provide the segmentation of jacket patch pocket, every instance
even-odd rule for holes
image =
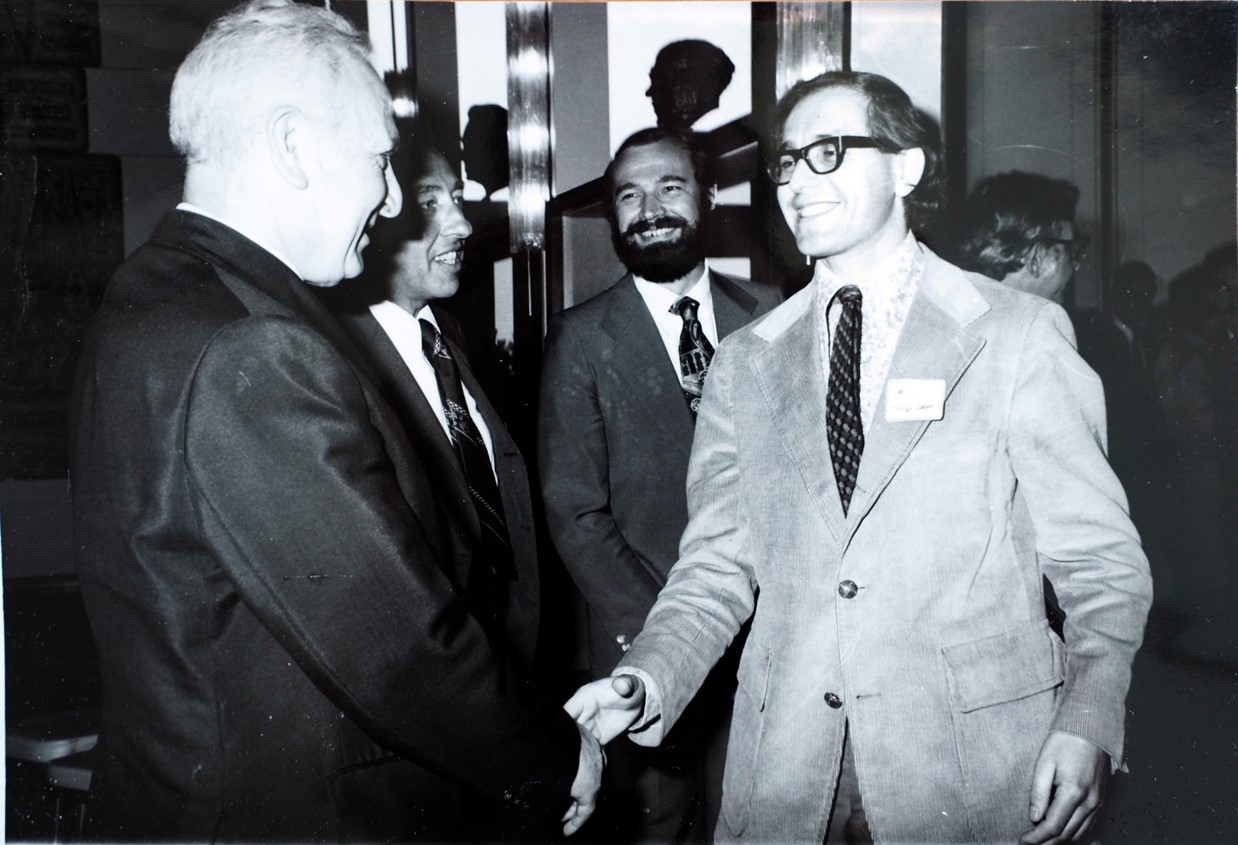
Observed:
[[[951,699],[958,711],[964,713],[1033,695],[1056,687],[1064,681],[1064,656],[1061,641],[1051,633],[1045,619],[1003,633],[943,648],[949,679]]]
[[[955,740],[957,746],[960,782],[958,788],[967,812],[968,825],[976,842],[1015,841],[1027,825],[1027,802],[1034,763],[1050,726],[1056,703],[1056,688],[1064,682],[1064,656],[1061,641],[1051,632],[1045,619],[1003,633],[944,648]]]

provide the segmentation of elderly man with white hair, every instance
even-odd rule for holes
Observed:
[[[85,348],[76,393],[72,479],[81,582],[103,673],[103,720],[89,817],[99,838],[124,840],[333,841],[453,837],[461,819],[503,810],[514,819],[511,834],[542,838],[558,820],[572,833],[590,814],[602,767],[599,746],[495,648],[460,589],[470,576],[447,563],[438,511],[423,505],[434,481],[356,349],[306,286],[331,286],[360,273],[370,226],[399,212],[403,198],[388,163],[396,138],[388,95],[368,61],[366,39],[331,11],[276,0],[258,0],[217,20],[181,66],[171,92],[171,137],[187,160],[184,201],[115,275]]]

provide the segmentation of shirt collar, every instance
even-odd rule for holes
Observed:
[[[414,315],[410,315],[404,308],[390,299],[369,305],[369,309],[380,321],[403,322],[408,322],[415,325],[421,320],[425,320],[441,330],[431,306],[427,304]]]
[[[870,302],[889,302],[907,297],[913,290],[924,261],[923,251],[914,235],[909,233],[891,255],[873,267],[865,279],[855,282],[863,294],[866,311]],[[830,301],[838,289],[847,284],[819,261],[814,268],[814,278],[826,303]]]
[[[712,288],[710,282],[710,273],[707,263],[700,276],[683,294],[676,294],[670,291],[666,285],[649,281],[633,274],[633,279],[638,291],[653,313],[668,312],[682,297],[690,297],[698,302],[702,309],[712,309]]]

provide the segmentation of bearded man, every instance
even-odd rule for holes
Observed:
[[[696,413],[713,349],[719,340],[772,308],[780,298],[774,289],[724,276],[707,268],[704,222],[714,205],[716,191],[707,157],[692,134],[659,127],[636,132],[621,145],[605,174],[605,206],[617,255],[630,271],[606,291],[551,318],[545,349],[539,411],[539,467],[546,514],[553,544],[588,604],[591,672],[595,679],[608,676],[640,629],[678,555],[679,538],[687,522],[685,483]],[[608,783],[594,832],[614,841],[704,842],[708,830],[706,796],[718,793],[730,694],[722,685],[716,696],[700,696],[701,711],[660,749],[642,749],[625,742],[611,747]],[[734,686],[733,672],[721,671],[718,684]],[[716,777],[709,777],[710,759],[717,759]]]

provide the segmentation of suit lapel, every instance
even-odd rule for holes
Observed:
[[[769,345],[752,359],[752,367],[784,446],[832,535],[843,540],[853,532],[887,486],[927,428],[931,421],[886,422],[884,389],[866,440],[855,491],[846,517],[842,511],[827,444],[825,396],[826,382],[820,339],[825,330],[815,304],[813,285],[796,295],[804,298],[799,317],[790,317],[785,325],[766,321]],[[949,414],[950,393],[983,346],[985,341],[966,332],[964,327],[990,307],[959,270],[926,252],[925,272],[891,362],[887,380],[900,378],[939,379],[945,384],[945,414]]]
[[[476,403],[478,411],[490,434],[494,452],[495,469],[503,508],[513,549],[513,556],[519,579],[536,585],[539,575],[536,565],[536,551],[521,547],[533,537],[532,509],[527,470],[523,456],[497,411],[490,402],[471,368],[465,355],[450,338],[446,339],[456,359],[463,384]],[[536,596],[537,591],[526,584],[526,592]]]
[[[925,271],[894,354],[873,421],[868,432],[849,514],[851,526],[855,526],[873,505],[932,422],[928,420],[893,422],[886,420],[886,396],[890,379],[927,379],[943,381],[945,390],[944,415],[950,414],[949,397],[959,380],[984,345],[983,339],[965,332],[965,325],[988,309],[988,305],[957,269],[941,261],[926,250],[927,259]]]
[[[751,322],[758,303],[757,299],[719,273],[711,271],[711,285],[715,320],[720,340]]]
[[[765,349],[753,357],[752,367],[775,426],[779,431],[785,448],[832,535],[842,537],[845,524],[826,443],[825,373],[819,345],[819,334],[823,329],[813,306],[814,298],[810,287],[801,293],[807,300],[804,313],[773,339]]]
[[[600,326],[610,342],[610,363],[608,370],[611,378],[624,385],[633,398],[631,406],[636,413],[646,414],[665,430],[669,442],[677,444],[686,451],[690,449],[694,430],[694,419],[683,394],[679,377],[666,353],[662,338],[632,278],[629,274],[612,288],[612,300]]]
[[[386,395],[392,397],[426,465],[431,468],[437,484],[435,495],[436,504],[448,512],[453,520],[466,527],[471,536],[480,531],[463,474],[453,448],[434,411],[388,335],[371,313],[367,311],[348,317],[369,350]],[[453,346],[452,351],[459,361],[459,352]]]

